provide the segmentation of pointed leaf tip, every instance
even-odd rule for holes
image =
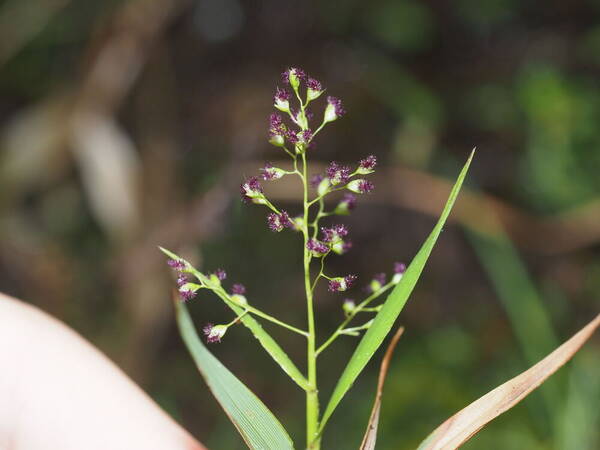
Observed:
[[[322,432],[333,412],[383,341],[393,326],[396,319],[405,305],[419,278],[448,217],[452,209],[467,173],[473,157],[473,152],[462,169],[451,191],[437,223],[404,274],[402,278],[389,295],[380,311],[376,316],[373,323],[361,340],[336,385],[323,414],[320,426],[319,433]]]

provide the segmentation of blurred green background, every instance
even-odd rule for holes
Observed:
[[[3,1],[0,11],[0,290],[30,302],[63,320],[104,351],[170,413],[211,449],[240,449],[245,447],[198,375],[176,332],[169,297],[173,282],[157,244],[176,250],[206,271],[224,266],[231,282],[244,282],[252,303],[300,327],[305,322],[299,241],[294,233],[273,234],[266,230],[265,211],[239,202],[238,184],[266,161],[281,161],[282,153],[266,142],[267,119],[280,72],[290,65],[304,68],[344,102],[348,115],[325,129],[311,158],[325,164],[333,159],[350,163],[372,153],[380,160],[375,189],[348,220],[355,247],[347,256],[332,259],[332,273],[357,273],[364,286],[375,272],[390,271],[393,260],[409,261],[429,232],[461,164],[475,145],[479,148],[460,201],[399,321],[407,330],[396,352],[385,389],[378,449],[411,449],[450,415],[504,381],[529,367],[597,314],[600,296],[600,0],[542,2],[507,0],[475,1],[340,0],[333,2],[211,0]],[[547,384],[464,446],[469,449],[599,449],[600,345],[596,337]],[[302,446],[304,398],[243,328],[233,328],[213,352],[266,402]],[[358,448],[374,397],[380,350],[333,417],[323,443],[326,449]],[[326,400],[357,340],[345,336],[320,358],[320,390]],[[216,298],[202,292],[190,307],[197,324],[229,321],[231,315]],[[320,290],[317,303],[318,323],[324,337],[341,321],[341,298]],[[291,213],[300,208],[292,185],[282,182],[269,185],[270,194]],[[303,368],[303,340],[268,327]]]

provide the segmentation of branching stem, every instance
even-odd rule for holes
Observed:
[[[317,349],[316,354],[317,356],[322,352],[339,336],[343,334],[342,332],[345,328],[359,312],[365,311],[365,307],[374,300],[395,285],[393,282],[389,282],[378,290],[365,299],[364,301],[357,305],[355,309],[350,312],[346,318],[340,325],[324,343]],[[373,308],[376,309],[377,307]]]

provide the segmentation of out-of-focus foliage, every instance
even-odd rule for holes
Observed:
[[[236,449],[244,446],[197,375],[178,337],[169,298],[172,281],[156,245],[172,248],[205,271],[225,266],[231,280],[245,283],[253,303],[297,326],[305,322],[297,236],[268,233],[263,212],[239,204],[238,183],[264,160],[279,160],[278,151],[265,142],[275,74],[291,64],[304,68],[344,101],[349,114],[337,126],[321,135],[313,159],[351,162],[374,152],[383,164],[376,191],[348,218],[355,246],[350,254],[335,260],[333,270],[357,272],[364,283],[397,260],[410,260],[432,226],[450,186],[435,184],[452,175],[474,145],[479,153],[468,177],[480,203],[457,202],[456,221],[446,226],[420,283],[399,321],[407,328],[388,375],[378,434],[378,449],[412,449],[445,418],[528,366],[538,353],[575,332],[597,312],[600,299],[600,198],[600,56],[599,2],[519,2],[514,0],[437,2],[394,0],[324,2],[213,0],[125,0],[102,2],[5,0],[0,11],[0,289],[38,305],[74,327],[113,358],[165,408],[211,448]],[[593,449],[600,445],[597,407],[600,350],[596,339],[542,390],[490,425],[464,448]],[[303,394],[285,378],[260,369],[272,364],[243,327],[232,328],[220,346],[210,349],[276,413],[294,439],[303,432]],[[345,399],[344,414],[333,415],[323,448],[356,448],[360,443],[376,386],[377,364],[370,364]],[[320,361],[322,390],[331,390],[357,342],[348,336]],[[226,322],[232,316],[216,299],[201,294],[189,308],[196,322]],[[342,317],[341,298],[318,292],[319,326],[331,331]],[[304,342],[266,325],[301,369]],[[292,213],[298,206],[283,183],[268,186]],[[374,253],[385,263],[375,270],[370,264]]]

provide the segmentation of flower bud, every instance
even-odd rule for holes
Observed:
[[[333,161],[327,169],[326,173],[329,178],[332,185],[343,184],[347,182],[350,176],[350,167],[342,166]]]
[[[236,305],[244,307],[245,306],[249,303],[248,302],[245,296],[240,294],[235,294],[230,297],[230,298]]]
[[[184,261],[180,259],[174,260],[176,259],[167,259],[167,264],[173,269],[178,272],[182,272],[186,269],[186,265]]]
[[[317,193],[320,197],[321,196],[325,195],[329,190],[329,188],[331,184],[329,178],[325,177],[319,183],[317,189]]]
[[[231,290],[232,294],[230,298],[236,305],[241,306],[246,306],[248,303],[246,298],[244,295],[246,291],[245,286],[239,283],[235,283]]]
[[[299,142],[301,145],[302,143],[305,148],[307,148],[311,141],[313,137],[313,133],[310,129],[306,129],[298,133]]]
[[[275,132],[270,132],[269,135],[269,140],[268,142],[275,146],[279,147],[283,147],[285,144],[285,139],[283,134],[279,134]]]
[[[392,280],[393,283],[395,284],[399,283],[402,278],[404,273],[406,270],[406,265],[403,263],[399,262],[395,262],[394,265],[394,274]]]
[[[282,74],[282,78],[284,82],[286,82],[290,84],[294,90],[297,90],[300,84],[300,81],[304,79],[306,76],[304,71],[300,69],[296,68],[291,68]]]
[[[325,242],[335,242],[340,240],[344,237],[348,235],[349,232],[347,227],[342,224],[338,224],[332,226],[328,228],[326,227],[322,227],[321,232],[323,236],[322,240]]]
[[[340,215],[349,215],[351,210],[355,209],[356,201],[356,197],[352,194],[346,193],[341,201],[339,202],[334,211],[335,214]]]
[[[326,123],[334,121],[341,117],[345,114],[345,110],[343,108],[341,100],[331,96],[327,97],[328,104],[325,110],[324,117],[324,122]]]
[[[194,285],[193,283],[186,283],[186,284],[179,287],[178,291],[180,295],[181,300],[185,302],[190,300],[194,298],[196,296],[196,292],[199,287],[198,285]],[[198,286],[195,288],[191,286],[193,286]]]
[[[266,204],[266,198],[264,197],[263,190],[259,182],[257,177],[254,176],[249,178],[246,182],[242,184],[240,189],[242,200],[246,203],[251,202],[257,204]]]
[[[235,283],[232,287],[232,294],[236,295],[241,295],[245,294],[246,290],[245,286],[239,283]]]
[[[221,281],[226,280],[227,276],[226,272],[222,269],[217,269],[215,272],[210,274],[209,277],[209,282],[210,282],[212,286],[217,287],[221,285]]]
[[[373,173],[376,165],[376,157],[373,155],[371,155],[366,158],[362,160],[359,162],[359,166],[356,171],[357,174],[365,175]]]
[[[331,244],[331,250],[335,253],[340,255],[344,253],[347,249],[346,243],[342,240],[341,240]]]
[[[227,325],[215,325],[208,323],[203,329],[203,333],[205,334],[207,342],[210,343],[220,342],[222,338],[225,334],[227,330]]]
[[[270,115],[269,122],[269,131],[268,135],[269,137],[269,141],[272,145],[281,147],[285,145],[285,136],[287,131],[282,119],[280,115],[274,113]]]
[[[308,101],[316,100],[324,91],[320,82],[317,80],[309,77],[306,82],[307,90],[307,97]]]
[[[305,223],[304,218],[303,216],[298,216],[292,219],[291,218],[292,225],[292,229],[296,231],[302,231]]]
[[[374,184],[369,181],[364,179],[357,179],[352,181],[345,187],[349,190],[356,193],[362,194],[371,192],[374,188]]]
[[[308,126],[308,119],[306,115],[307,114],[302,114],[300,110],[296,111],[295,110],[292,114],[294,122],[302,129],[306,129]]]
[[[288,213],[285,210],[280,213],[270,213],[267,217],[268,226],[272,230],[270,231],[279,232],[286,228],[292,228],[293,224],[289,217]]]
[[[329,248],[327,245],[320,241],[311,238],[306,244],[306,248],[311,252],[313,256],[317,257],[321,257],[329,252]]]
[[[386,274],[384,273],[379,273],[374,276],[367,289],[370,292],[376,292],[380,290],[382,288],[386,281]]]
[[[265,163],[265,166],[259,170],[262,172],[261,176],[263,180],[268,181],[277,180],[283,177],[286,173],[284,170],[273,166],[269,163]]]
[[[356,305],[354,301],[355,300],[350,299],[346,298],[348,299],[345,299],[343,304],[342,306],[343,310],[346,315],[349,315],[356,310]]]
[[[289,92],[284,89],[277,88],[276,93],[274,97],[274,107],[283,112],[289,113],[290,109],[289,100],[290,96]]]
[[[338,277],[330,279],[328,289],[332,292],[341,292],[345,291],[351,287],[357,279],[357,275],[348,275],[345,277]]]

